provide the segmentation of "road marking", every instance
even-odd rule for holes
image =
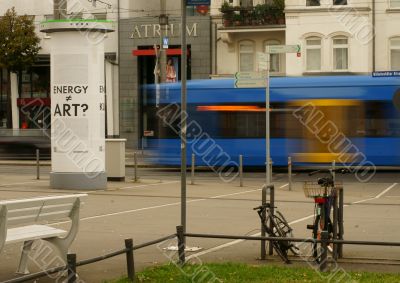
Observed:
[[[286,184],[285,184],[279,187],[279,188],[283,188],[289,185],[289,183],[288,183]]]
[[[0,183],[0,187],[4,187],[9,186],[17,185],[30,184],[40,182],[48,182],[48,180],[38,180],[36,181],[23,182],[17,183],[1,184]]]
[[[142,185],[134,186],[129,186],[115,189],[118,190],[124,190],[126,189],[137,188],[151,186],[164,185],[169,184],[178,183],[181,181],[171,181],[167,182],[162,182],[151,184]]]
[[[91,216],[79,219],[81,220],[79,221],[83,221],[95,219],[104,217],[120,215],[131,213],[153,209],[162,208],[172,206],[179,205],[182,203],[180,202],[173,202],[175,203],[171,203],[160,205],[154,206],[135,209],[117,212],[100,215]],[[262,190],[263,189],[258,189],[250,190],[227,194],[214,196],[213,197],[198,199],[186,201],[186,203],[191,203],[208,200],[211,199],[215,199],[224,197],[229,196],[244,194],[252,192],[254,192]],[[71,221],[61,221],[63,222],[58,222],[51,224],[54,225],[58,225],[68,223]]]
[[[378,199],[379,198],[389,191],[399,183],[393,183],[393,184],[379,194],[374,198]]]

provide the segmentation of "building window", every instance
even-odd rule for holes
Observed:
[[[270,72],[280,72],[280,54],[270,54]],[[264,45],[264,51],[266,48],[266,46],[273,45],[278,45],[281,43],[277,40],[267,40]]]
[[[348,68],[348,48],[349,50],[348,42],[348,38],[344,37],[335,37],[337,38],[333,38],[333,69],[336,70],[347,70]]]
[[[320,0],[306,0],[306,6],[320,6]]]
[[[309,71],[320,71],[321,69],[321,46],[322,48],[321,38],[315,37],[311,37],[306,39],[306,70]]]
[[[390,0],[390,7],[393,8],[400,8],[400,0]]]
[[[333,5],[347,5],[347,0],[333,0]]]
[[[390,54],[391,70],[399,71],[400,69],[400,37],[397,37],[390,40]]]
[[[254,43],[251,41],[245,40],[247,41],[243,41],[239,42],[239,70],[242,71],[254,71]]]

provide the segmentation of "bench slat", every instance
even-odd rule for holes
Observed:
[[[36,215],[36,217],[40,211],[40,214],[52,212],[62,210],[71,210],[73,206],[73,203],[65,203],[63,204],[51,205],[47,205],[45,204],[42,208],[42,206],[26,208],[24,209],[18,209],[12,210],[7,212],[8,218],[12,218],[22,216]]]
[[[7,221],[8,226],[17,226],[23,224],[30,223],[34,223],[42,221],[46,221],[59,220],[67,217],[70,215],[71,209],[67,209],[69,210],[60,210],[52,212],[46,213],[41,213],[39,216],[35,215],[28,215],[16,217],[9,217]]]
[[[20,242],[28,240],[32,240],[48,238],[60,236],[65,235],[66,231],[52,227],[44,225],[31,225],[27,226],[8,229],[7,234],[6,240],[6,244],[12,244],[10,243]]]

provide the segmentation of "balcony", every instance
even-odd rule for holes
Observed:
[[[235,7],[231,6],[226,2],[222,5],[220,10],[222,14],[223,24],[223,28],[231,29],[232,27],[241,29],[246,28],[264,28],[267,26],[285,26],[284,1],[280,0],[276,0],[271,4],[260,4],[253,7],[243,7],[237,6]]]

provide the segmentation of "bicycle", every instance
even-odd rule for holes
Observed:
[[[333,224],[331,218],[332,209],[337,193],[337,189],[341,188],[342,184],[339,182],[335,182],[334,176],[334,172],[338,171],[345,173],[346,171],[342,169],[329,169],[330,176],[318,179],[317,183],[308,181],[304,183],[304,192],[306,197],[314,199],[315,206],[314,207],[314,216],[312,225],[307,225],[307,229],[312,230],[312,236],[314,240],[320,240],[322,231],[326,231],[328,234],[328,239],[333,239]],[[313,251],[312,256],[317,263],[321,263],[321,257],[322,253],[319,252],[322,250],[319,243],[314,242],[312,247]],[[330,244],[328,247],[328,251],[332,253],[333,250]],[[322,170],[318,170],[309,174],[310,176],[321,171]]]
[[[271,210],[271,206],[270,203],[266,203],[253,209],[258,211],[257,212],[261,220],[263,226],[267,234],[271,237],[282,237],[289,238],[293,237],[293,230],[288,223],[283,215],[278,211],[273,214]],[[284,262],[288,264],[291,263],[288,257],[288,251],[290,250],[294,255],[298,255],[298,249],[290,240],[286,241],[281,241],[273,240],[272,243],[273,248]]]

